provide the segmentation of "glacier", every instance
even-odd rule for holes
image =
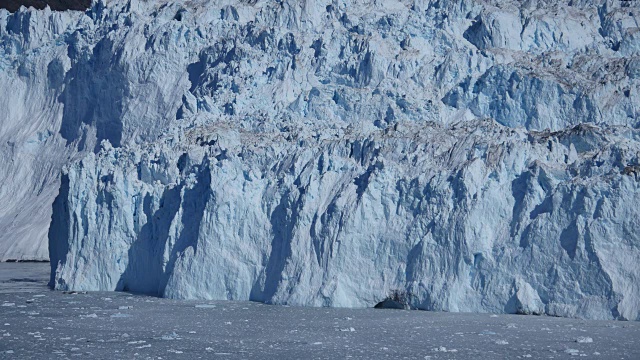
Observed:
[[[277,304],[347,307],[375,306],[395,290],[407,291],[413,307],[427,310],[537,314],[598,319],[640,320],[640,246],[638,209],[640,64],[639,7],[627,2],[584,0],[562,5],[544,1],[348,0],[276,0],[174,1],[94,1],[88,11],[0,10],[0,101],[4,110],[0,124],[1,187],[0,254],[2,258],[51,258],[51,287],[63,290],[124,290],[180,299],[251,300]]]

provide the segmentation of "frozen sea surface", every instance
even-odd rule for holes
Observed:
[[[46,289],[48,264],[28,263],[0,263],[0,359],[53,359],[76,358],[109,359],[254,359],[258,358],[301,359],[328,359],[343,358],[366,359],[384,358],[401,359],[561,359],[571,358],[640,359],[640,324],[636,322],[599,321],[529,316],[447,313],[391,310],[285,307],[250,302],[180,301],[112,292],[66,293]]]

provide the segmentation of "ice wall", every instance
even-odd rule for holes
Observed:
[[[53,281],[57,289],[93,290],[102,289],[132,290],[172,298],[245,299],[285,304],[324,306],[374,306],[392,290],[403,289],[413,295],[413,305],[421,309],[455,311],[529,313],[592,318],[638,319],[638,225],[638,168],[625,165],[638,161],[638,131],[627,128],[605,129],[583,125],[556,133],[538,133],[509,129],[490,120],[476,120],[449,127],[423,124],[401,125],[394,129],[327,136],[323,139],[289,139],[282,135],[221,131],[218,126],[193,129],[183,137],[168,139],[144,149],[129,150],[106,148],[69,168],[54,212],[62,216],[52,224],[53,254],[59,249]],[[205,143],[197,137],[205,132],[215,139]]]

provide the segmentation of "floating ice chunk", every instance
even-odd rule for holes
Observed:
[[[580,351],[576,349],[567,349],[566,348],[565,353],[569,354],[573,356],[576,356],[580,354]]]
[[[434,352],[456,352],[459,350],[455,349],[447,349],[446,347],[442,346],[438,347],[433,349]]]
[[[177,333],[176,332],[172,332],[172,333],[164,335],[159,339],[163,340],[177,340],[181,339]]]
[[[594,340],[590,337],[578,337],[575,341],[575,342],[580,343],[592,343],[593,341]]]
[[[339,331],[344,332],[355,332],[355,328],[351,327],[347,328],[343,328],[339,329]]]
[[[109,316],[112,318],[125,318],[130,317],[132,316],[128,314],[116,313]]]

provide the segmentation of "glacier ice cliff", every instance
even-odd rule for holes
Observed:
[[[640,197],[637,169],[624,166],[637,160],[639,132],[628,128],[607,130],[581,125],[565,131],[528,133],[501,126],[488,118],[447,127],[423,124],[367,133],[343,133],[323,139],[298,139],[219,128],[195,128],[178,138],[171,138],[143,149],[129,150],[107,147],[97,155],[91,154],[66,170],[60,195],[54,207],[52,261],[57,261],[53,281],[56,288],[83,290],[107,289],[130,290],[175,298],[248,299],[277,303],[322,306],[373,306],[398,287],[414,295],[415,307],[432,310],[548,313],[552,315],[634,319],[638,318],[639,276],[637,269],[639,216],[636,204]],[[197,138],[202,132],[214,137],[208,144]]]
[[[3,118],[0,124],[0,155],[3,161],[0,253],[2,257],[51,257],[53,288],[81,290],[127,290],[174,298],[245,299],[282,304],[359,307],[375,305],[396,289],[411,294],[412,307],[431,310],[524,313],[604,319],[640,319],[639,198],[640,8],[622,2],[583,0],[561,5],[544,1],[346,0],[113,1],[95,1],[87,12],[22,9],[14,13],[0,10],[0,87]]]

